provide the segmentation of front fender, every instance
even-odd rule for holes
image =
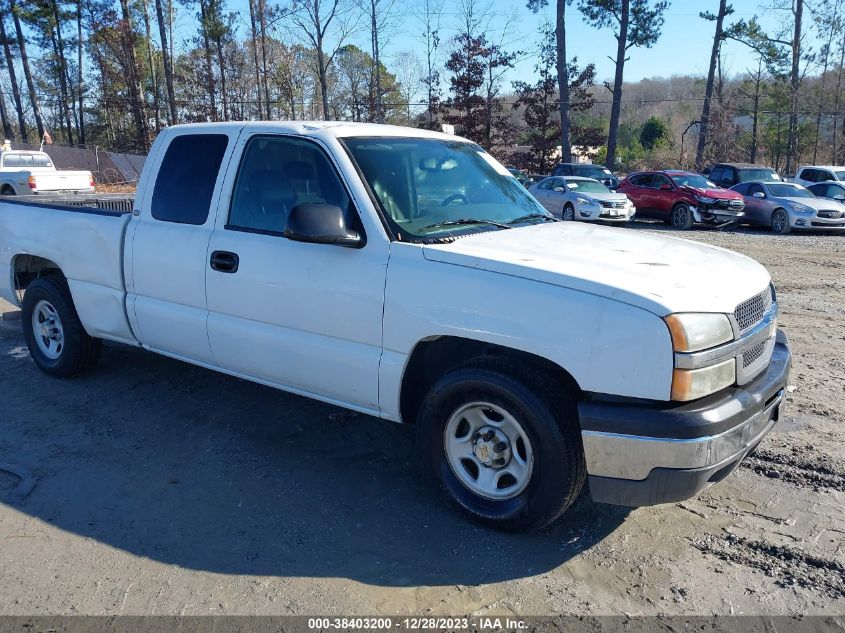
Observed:
[[[384,354],[380,373],[382,408],[387,418],[398,414],[402,372],[408,357],[419,341],[436,336],[452,336],[485,342],[530,353],[548,360],[566,370],[583,391],[657,400],[668,400],[670,395],[673,357],[669,332],[661,318],[644,309],[598,295],[475,268],[426,260],[419,245],[394,243],[387,278],[384,323]]]

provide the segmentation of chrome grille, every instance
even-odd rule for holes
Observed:
[[[762,357],[765,351],[766,347],[768,341],[764,341],[744,351],[742,356],[743,362],[743,368],[746,368]]]
[[[601,201],[601,206],[612,209],[624,209],[626,205],[625,202]]]
[[[837,219],[842,217],[842,211],[832,210],[821,210],[817,212],[817,217],[821,218],[832,219]]]
[[[741,303],[735,308],[734,317],[741,333],[746,331],[760,322],[772,303],[772,293],[770,288],[766,288],[768,289]]]

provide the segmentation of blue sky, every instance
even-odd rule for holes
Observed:
[[[706,74],[712,42],[714,24],[698,17],[699,10],[717,11],[719,0],[672,0],[666,16],[662,37],[652,49],[632,49],[625,70],[625,80],[635,81],[645,77],[670,76],[674,74]],[[525,0],[487,0],[491,14],[489,36],[498,41],[509,24],[504,40],[509,48],[527,51],[513,70],[505,76],[505,90],[510,90],[510,81],[534,77],[534,52],[539,39],[537,29],[544,19],[554,20],[554,12],[550,7],[536,16],[525,7]],[[585,23],[575,5],[568,9],[567,33],[569,54],[578,56],[581,62],[596,63],[598,83],[613,78],[614,67],[608,56],[615,56],[615,41],[610,31],[594,29]],[[403,51],[414,50],[421,58],[425,49],[418,38],[421,30],[413,16],[419,0],[397,0],[397,25],[381,53],[389,68],[391,56]],[[748,19],[756,15],[767,30],[775,32],[788,15],[770,9],[771,0],[731,0],[736,13],[727,20]],[[726,42],[723,49],[723,64],[726,74],[737,74],[756,64],[748,48],[735,42]],[[446,0],[441,20],[442,53],[441,67],[450,38],[456,31],[458,0]],[[226,8],[237,13],[242,37],[248,32],[248,0],[228,0]],[[181,6],[176,28],[183,37],[193,34],[196,22]],[[370,34],[364,29],[350,40],[368,51]],[[805,12],[805,22],[810,23],[812,17]],[[283,39],[290,39],[290,34],[282,34]],[[486,0],[477,0],[482,6]]]

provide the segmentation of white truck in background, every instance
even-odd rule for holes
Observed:
[[[21,306],[24,335],[33,361],[47,374],[65,378],[94,368],[104,339],[137,346],[211,369],[416,427],[415,450],[453,502],[475,520],[508,530],[536,529],[550,523],[571,505],[586,485],[595,501],[633,506],[680,501],[725,478],[763,439],[779,417],[791,363],[788,340],[777,328],[777,303],[769,272],[753,259],[719,248],[644,232],[556,221],[503,166],[473,142],[444,134],[402,127],[328,122],[231,122],[172,126],[153,143],[130,212],[89,207],[75,208],[49,200],[0,199],[0,296]]]
[[[4,149],[0,153],[0,196],[18,196],[51,193],[95,193],[95,184],[92,172],[81,170],[57,170],[47,152]]]

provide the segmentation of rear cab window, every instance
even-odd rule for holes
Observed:
[[[151,209],[152,217],[157,220],[182,224],[203,225],[208,218],[211,202],[223,158],[230,138],[224,134],[183,134],[173,138],[167,148],[158,170],[152,198]]]

